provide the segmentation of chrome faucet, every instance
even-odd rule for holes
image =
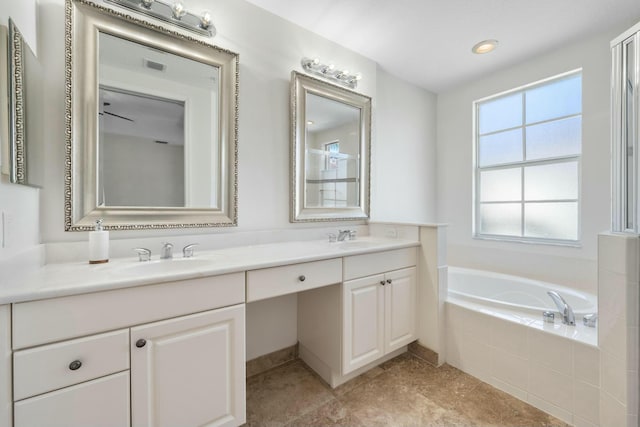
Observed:
[[[172,259],[173,257],[173,244],[169,243],[163,243],[163,246],[162,246],[160,259]]]
[[[344,241],[347,236],[349,236],[350,232],[350,230],[339,230],[337,240],[340,241]]]
[[[133,250],[138,253],[139,258],[139,262],[150,261],[151,257],[151,252],[149,249],[145,248],[134,248]]]
[[[337,238],[338,241],[344,241],[348,236],[350,240],[354,240],[356,232],[353,230],[339,230]]]
[[[194,256],[194,250],[195,246],[198,246],[198,243],[187,244],[183,249],[183,257],[186,258],[190,258]]]
[[[562,323],[565,324],[575,326],[575,318],[574,313],[571,307],[560,295],[560,294],[554,291],[548,291],[547,293],[551,298],[554,302],[559,311],[562,316]]]

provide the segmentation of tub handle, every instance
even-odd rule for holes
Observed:
[[[591,313],[593,314],[588,314],[584,315],[583,320],[583,324],[588,327],[595,328],[597,323],[598,316],[597,313]]]

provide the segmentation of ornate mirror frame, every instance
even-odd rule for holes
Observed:
[[[371,134],[371,98],[367,96],[323,81],[298,72],[293,71],[291,75],[291,97],[290,101],[291,119],[291,201],[290,222],[313,222],[360,220],[369,218],[370,196],[370,156]],[[349,105],[360,110],[359,135],[359,163],[358,167],[359,191],[359,206],[354,207],[336,208],[327,207],[319,208],[305,208],[306,170],[306,156],[305,152],[307,119],[306,112],[306,97],[308,93]]]
[[[65,168],[65,231],[85,231],[93,229],[93,225],[98,218],[102,218],[105,228],[113,230],[220,227],[237,226],[237,197],[238,109],[238,54],[209,44],[156,24],[149,23],[127,14],[84,0],[65,0],[65,45],[66,109],[65,120],[66,159]],[[112,207],[98,205],[98,47],[98,37],[101,32],[139,43],[219,68],[219,129],[218,138],[220,147],[220,204],[218,208]]]

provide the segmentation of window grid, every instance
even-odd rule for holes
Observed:
[[[579,113],[565,115],[529,123],[526,122],[526,96],[528,90],[578,75],[581,72],[571,72],[542,82],[504,93],[478,101],[474,103],[475,129],[474,133],[475,165],[474,183],[475,187],[474,220],[474,237],[511,241],[517,241],[533,243],[544,243],[568,245],[573,246],[578,245],[581,238],[581,217],[580,213],[581,205],[580,197],[581,191],[581,148],[579,154],[549,157],[539,159],[527,160],[527,128],[538,125],[556,122],[582,116],[582,107]],[[525,197],[526,184],[525,175],[525,167],[560,164],[565,162],[575,162],[577,166],[577,197],[565,199],[533,200],[527,201]],[[526,206],[541,203],[577,203],[577,234],[576,239],[563,239],[545,238],[526,236]],[[485,102],[512,95],[521,93],[522,112],[521,125],[487,132],[480,134],[480,106]],[[521,129],[522,160],[495,164],[488,166],[480,166],[480,138]],[[481,201],[481,173],[486,171],[511,169],[520,168],[520,200],[511,200]],[[481,206],[493,204],[520,204],[520,235],[494,234],[481,232]]]

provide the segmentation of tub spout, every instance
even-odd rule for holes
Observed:
[[[574,313],[571,307],[560,295],[560,294],[554,291],[548,291],[547,293],[551,298],[554,302],[562,316],[562,320],[563,324],[575,326],[575,318]]]

